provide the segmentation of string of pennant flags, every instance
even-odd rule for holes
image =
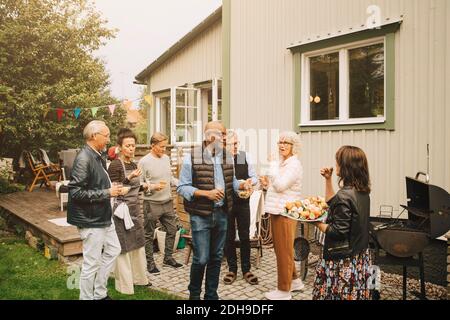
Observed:
[[[90,110],[92,117],[96,117],[97,113],[99,109],[107,108],[112,116],[115,114],[116,108],[122,106],[126,110],[140,110],[140,106],[136,103],[133,107],[133,103],[140,100],[142,98],[138,98],[133,100],[125,100],[120,104],[114,104],[102,106],[86,108],[74,107],[76,108],[55,108],[47,107],[44,111],[44,120],[48,115],[52,111],[56,112],[57,120],[60,122],[63,118],[64,114],[72,114],[77,120],[80,116],[85,110]],[[150,105],[152,105],[152,97],[149,95],[144,96],[144,100]]]

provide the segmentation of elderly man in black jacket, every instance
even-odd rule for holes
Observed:
[[[80,278],[80,300],[102,300],[109,299],[106,286],[109,274],[114,265],[115,260],[121,251],[120,243],[118,239],[112,219],[111,197],[115,197],[120,194],[121,188],[112,185],[106,170],[106,161],[101,155],[110,139],[110,131],[103,121],[92,121],[85,128],[83,134],[86,140],[86,144],[78,154],[74,162],[69,187],[68,211],[67,215],[68,223],[77,226],[83,243],[83,263]]]

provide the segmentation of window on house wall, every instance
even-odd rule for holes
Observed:
[[[201,142],[201,133],[199,105],[200,94],[198,89],[190,88],[173,88],[171,92],[171,100],[175,102],[172,111],[174,115],[172,119],[172,124],[175,129],[172,133],[172,141],[179,144],[189,144]]]
[[[211,89],[207,89],[208,99],[208,119],[207,117],[208,122],[209,122],[213,121],[213,92],[212,87]]]
[[[171,140],[171,110],[170,95],[169,97],[165,97],[160,99],[160,127],[159,131],[163,133],[167,136],[169,137],[169,143],[171,143],[170,138]]]
[[[303,92],[301,107],[301,124],[306,126],[319,125],[336,125],[385,122],[385,50],[384,37],[371,40],[323,50],[303,53],[302,58],[303,72],[302,76]]]
[[[222,121],[222,95],[221,80],[217,79],[203,83],[197,87],[174,87],[169,91],[158,94],[156,99],[157,103],[156,114],[156,130],[163,132],[170,137],[170,143],[175,144],[183,144],[190,145],[194,143],[200,143],[202,138],[202,121]]]
[[[212,87],[208,89],[208,121],[221,121],[222,119],[222,80],[218,79],[212,81]]]
[[[218,121],[222,121],[223,117],[222,119],[222,80],[217,80],[217,118]]]
[[[348,50],[349,62],[349,119],[361,118],[384,117],[384,43],[380,43]]]
[[[310,64],[310,121],[323,120],[332,120],[339,119],[339,52],[332,53],[326,54],[309,58]]]

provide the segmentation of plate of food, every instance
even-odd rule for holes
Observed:
[[[287,202],[285,205],[285,210],[281,214],[289,218],[303,222],[321,222],[326,220],[328,213],[328,206],[324,198],[316,196],[314,197],[309,197],[305,199],[291,202]]]

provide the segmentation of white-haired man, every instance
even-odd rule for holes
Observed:
[[[77,155],[74,161],[70,182],[68,186],[69,192],[67,219],[70,224],[77,226],[83,243],[83,262],[80,277],[80,300],[104,300],[109,299],[106,286],[110,272],[114,265],[115,260],[122,250],[112,220],[112,211],[110,198],[118,196],[122,189],[112,185],[106,170],[106,161],[101,154],[105,149],[110,140],[110,131],[103,121],[92,121],[85,128],[83,132],[86,144]]]

